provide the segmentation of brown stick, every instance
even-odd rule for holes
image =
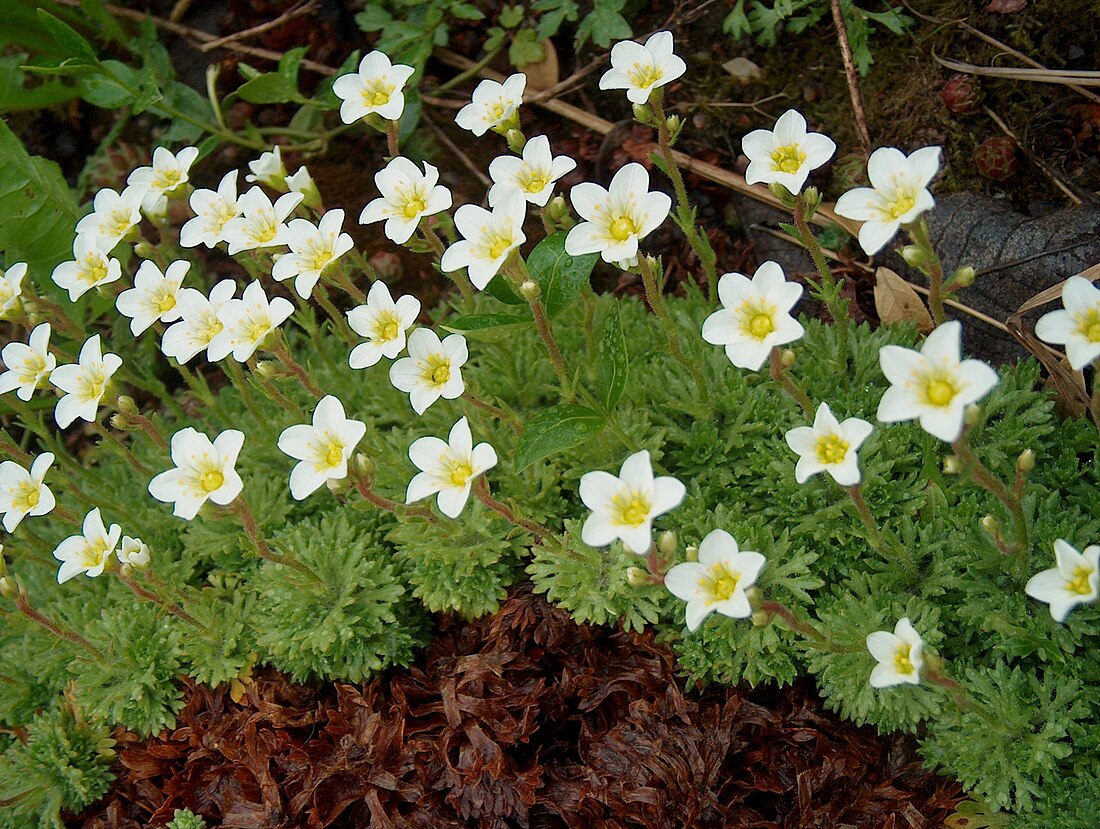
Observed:
[[[866,117],[858,82],[858,77],[854,62],[841,6],[840,0],[830,0],[830,5],[839,43],[850,97],[855,118],[856,130],[865,156],[870,154],[872,145],[866,121]]]
[[[317,0],[305,0],[292,6],[279,16],[262,24],[222,37],[211,40],[198,47],[199,50],[205,52],[224,47],[234,42],[252,37],[275,28],[292,19],[308,14],[316,8]]]

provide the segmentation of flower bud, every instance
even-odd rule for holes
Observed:
[[[688,545],[685,550],[685,560],[689,562],[698,562],[698,548],[694,545]]]
[[[649,575],[643,570],[635,566],[630,566],[627,570],[626,578],[628,583],[631,587],[638,588],[643,586],[649,582]]]
[[[372,477],[375,471],[375,465],[371,459],[364,453],[356,453],[353,457],[352,461],[354,470],[357,475],[368,479]]]
[[[964,288],[972,285],[976,279],[977,273],[976,269],[969,265],[958,268],[951,276],[950,283],[952,287]]]
[[[684,123],[682,119],[676,115],[672,115],[665,118],[665,125],[669,133],[669,145],[674,144],[678,137],[683,127]]]
[[[769,190],[786,208],[793,208],[795,205],[795,198],[785,186],[774,182],[767,185]]]
[[[541,295],[541,290],[539,284],[531,280],[526,280],[519,286],[519,292],[524,299],[531,303],[537,301]]]
[[[19,594],[18,586],[14,579],[10,576],[5,575],[0,578],[0,595],[8,599],[15,599]]]
[[[1000,522],[993,514],[988,514],[981,519],[980,523],[983,529],[993,535],[997,535],[999,533],[1001,526]]]
[[[152,259],[154,256],[156,251],[156,247],[150,243],[144,240],[143,240],[136,243],[133,248],[134,253],[138,256],[144,259]]]
[[[981,414],[980,406],[972,403],[967,406],[964,411],[964,423],[969,427],[974,427],[980,422]]]
[[[128,417],[124,414],[120,413],[115,413],[110,417],[109,422],[112,428],[122,431],[131,431],[133,427],[130,422]]]
[[[806,188],[800,196],[804,205],[805,217],[808,221],[820,206],[822,202],[822,196],[817,187],[812,186]]]
[[[796,360],[796,352],[791,349],[783,349],[780,354],[780,362],[784,369],[788,369],[792,367]]]
[[[325,485],[329,491],[336,495],[343,495],[350,491],[351,484],[347,477],[343,478],[330,478],[325,480]]]
[[[643,124],[651,124],[652,122],[651,111],[648,104],[633,104],[632,108],[634,119]]]
[[[956,455],[948,455],[943,460],[943,473],[952,475],[959,474],[962,469],[961,459]]]
[[[758,586],[754,585],[745,590],[745,594],[751,607],[758,608],[762,602],[763,596],[763,591]]]
[[[522,131],[518,127],[518,122],[517,125],[509,128],[505,133],[505,137],[509,148],[513,153],[521,154],[526,143],[526,139]]]
[[[911,244],[906,246],[901,249],[900,253],[905,262],[911,266],[924,271],[928,264],[928,258],[926,250],[920,246]]]
[[[1024,474],[1029,473],[1034,470],[1036,464],[1034,451],[1029,447],[1019,455],[1016,462],[1016,467],[1017,471]]]
[[[568,213],[568,206],[563,196],[557,195],[547,204],[545,210],[547,218],[552,222],[560,222]]]
[[[752,613],[751,620],[753,627],[766,627],[769,623],[771,619],[771,615],[764,611],[758,610]]]
[[[136,415],[140,413],[136,403],[132,397],[128,395],[120,395],[116,402],[117,407],[120,412],[127,415]]]
[[[261,379],[269,380],[279,376],[280,372],[278,363],[270,360],[261,360],[256,365],[255,372]]]
[[[676,533],[672,531],[663,531],[658,535],[657,544],[657,548],[660,553],[665,556],[670,556],[677,551],[678,541]]]

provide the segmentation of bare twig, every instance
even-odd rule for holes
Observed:
[[[856,70],[849,41],[840,0],[830,0],[832,14],[842,57],[849,94],[851,99],[857,134],[863,149],[864,155],[869,155],[872,147],[871,139],[868,129]]]
[[[428,116],[426,112],[422,112],[421,118],[446,147],[451,151],[484,186],[488,187],[492,182],[484,173],[446,134],[439,125]]]
[[[1003,120],[999,117],[997,113],[988,107],[983,105],[982,109],[1028,158],[1033,163],[1040,168],[1055,185],[1075,204],[1081,204],[1082,200],[1038,155],[1025,146]]]
[[[944,58],[932,51],[932,57],[943,66],[954,71],[983,76],[1071,86],[1100,86],[1100,70],[1068,70],[1032,69],[1009,67],[986,67]]]
[[[276,18],[248,29],[209,41],[198,47],[200,51],[205,52],[224,47],[231,43],[249,38],[277,27],[294,18],[308,14],[316,9],[318,0],[303,0],[289,8]]]

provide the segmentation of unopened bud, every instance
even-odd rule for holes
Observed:
[[[780,362],[783,367],[787,369],[791,368],[794,364],[796,360],[796,352],[791,349],[783,349],[780,354]]]
[[[12,577],[6,575],[0,578],[0,595],[8,599],[15,599],[19,593],[18,586]]]
[[[347,477],[343,478],[330,478],[325,481],[325,485],[329,491],[336,495],[342,495],[348,492],[351,488],[351,484]]]
[[[927,266],[928,262],[927,252],[920,246],[911,244],[903,247],[900,251],[900,253],[905,262],[911,266],[922,270]]]
[[[255,372],[260,378],[267,380],[272,379],[279,376],[280,372],[279,366],[276,362],[268,360],[263,360],[256,363]]]
[[[547,218],[552,222],[557,222],[564,218],[568,213],[568,206],[563,196],[557,195],[548,203],[545,209]]]
[[[651,124],[652,122],[651,111],[648,104],[633,104],[632,108],[634,117],[639,123],[646,124]]]
[[[541,290],[539,284],[531,280],[526,280],[520,286],[519,291],[522,297],[530,303],[537,301],[541,295]]]
[[[110,417],[109,422],[112,427],[120,431],[131,431],[132,429],[129,419],[125,414],[119,413],[115,413]]]
[[[966,288],[972,285],[976,279],[977,273],[976,269],[971,266],[964,266],[959,268],[952,274],[951,281],[952,287]]]
[[[657,548],[662,555],[666,556],[670,556],[677,550],[678,544],[678,540],[675,532],[671,531],[663,531],[658,535],[657,544]]]
[[[771,619],[771,615],[765,611],[757,610],[751,615],[751,621],[754,627],[766,627],[769,623]]]
[[[689,562],[698,562],[698,548],[694,545],[688,545],[685,550],[685,559]]]
[[[945,474],[955,475],[961,473],[961,459],[956,455],[949,455],[944,458],[942,467]]]
[[[356,453],[353,458],[353,465],[356,473],[362,477],[371,478],[375,471],[375,464],[365,453]]]
[[[128,395],[120,395],[115,403],[120,412],[129,415],[136,415],[140,412],[133,398]]]
[[[1016,469],[1020,472],[1026,474],[1034,470],[1036,464],[1034,451],[1029,447],[1019,455],[1016,462]]]
[[[138,256],[144,259],[152,259],[156,250],[155,245],[143,240],[136,243],[133,248],[134,253]]]
[[[964,422],[967,426],[972,427],[976,426],[980,422],[981,414],[981,408],[976,404],[969,404],[964,411]]]
[[[684,125],[683,119],[676,115],[671,115],[666,118],[665,125],[669,133],[669,144],[671,145],[675,143]]]
[[[515,127],[508,129],[505,135],[508,146],[511,151],[517,154],[521,154],[526,143],[526,139],[522,131]]]
[[[820,206],[822,202],[822,196],[817,187],[812,186],[806,188],[800,196],[804,205],[805,215],[806,220],[810,219]]]
[[[767,184],[769,190],[786,208],[793,208],[795,205],[795,196],[783,185],[775,182]]]
[[[763,591],[758,587],[754,585],[745,590],[745,594],[751,608],[758,608],[762,602],[763,596]]]
[[[980,520],[981,527],[991,534],[996,535],[999,533],[1001,526],[1000,522],[993,514],[988,514]]]
[[[629,585],[635,588],[641,587],[649,582],[649,575],[643,570],[635,566],[631,566],[627,570],[626,578]]]

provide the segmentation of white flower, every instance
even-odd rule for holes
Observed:
[[[131,332],[137,337],[158,320],[167,323],[180,319],[181,313],[176,300],[183,280],[190,266],[187,260],[179,260],[171,263],[163,274],[154,261],[142,261],[135,275],[133,288],[121,293],[116,300],[117,311],[131,319]]]
[[[234,467],[244,439],[244,434],[237,430],[227,430],[220,433],[213,442],[204,434],[191,427],[185,427],[171,437],[171,457],[175,467],[157,475],[150,481],[148,491],[158,501],[174,503],[173,514],[189,520],[194,518],[202,506],[208,499],[219,505],[227,505],[239,495],[244,486]]]
[[[452,399],[461,396],[465,389],[460,369],[468,358],[467,342],[462,335],[454,334],[448,336],[441,342],[435,332],[427,328],[417,328],[408,337],[408,356],[395,361],[390,368],[390,380],[394,387],[410,394],[410,402],[414,410],[420,415],[439,398]]]
[[[617,263],[624,269],[636,263],[639,242],[662,223],[668,215],[672,202],[670,196],[658,191],[649,192],[649,174],[641,164],[629,163],[621,168],[612,179],[609,190],[590,182],[577,183],[570,191],[570,198],[575,210],[585,220],[571,229],[566,239],[566,252],[573,256],[599,252],[606,263]]]
[[[863,222],[858,235],[860,245],[869,256],[875,254],[895,235],[900,226],[912,223],[922,214],[934,206],[934,200],[927,187],[939,169],[940,147],[935,146],[918,149],[907,157],[898,149],[890,147],[880,148],[873,152],[868,161],[868,177],[873,187],[855,189],[842,194],[835,204],[835,212],[842,216]]]
[[[307,168],[303,166],[292,175],[286,176],[284,180],[289,192],[301,193],[303,199],[302,203],[306,208],[315,209],[320,208],[321,200],[318,188]]]
[[[237,205],[240,215],[226,222],[222,230],[222,239],[228,243],[228,252],[232,255],[243,251],[286,244],[287,226],[284,222],[302,200],[302,193],[286,193],[278,198],[274,205],[260,187],[255,186],[238,199]]]
[[[422,218],[448,209],[452,202],[451,192],[445,187],[438,184],[438,169],[424,161],[424,173],[410,160],[399,156],[390,161],[387,166],[375,174],[374,180],[382,197],[373,200],[365,206],[359,218],[359,224],[368,224],[385,220],[384,232],[387,238],[398,244],[403,244],[411,238]]]
[[[98,239],[102,250],[109,252],[141,222],[141,205],[147,189],[140,186],[127,186],[121,194],[110,188],[105,188],[98,191],[93,202],[93,212],[80,219],[76,226],[76,233]]]
[[[857,450],[874,429],[870,423],[858,418],[848,418],[839,424],[826,403],[822,402],[818,407],[812,427],[798,427],[785,432],[785,439],[789,447],[800,456],[794,474],[798,483],[803,483],[812,475],[825,470],[840,485],[848,487],[858,484],[861,477],[858,465]]]
[[[352,452],[365,433],[367,427],[363,422],[346,418],[344,409],[339,399],[327,394],[317,405],[310,425],[302,424],[290,426],[281,433],[278,440],[278,448],[290,457],[300,461],[291,472],[290,489],[292,497],[297,500],[304,499],[329,480],[342,480],[348,476],[347,464]]]
[[[144,569],[150,563],[150,552],[147,544],[138,537],[123,536],[120,545],[116,550],[116,556],[121,564],[136,569]]]
[[[395,303],[387,287],[380,279],[372,285],[367,297],[367,303],[347,312],[349,326],[360,336],[368,338],[368,342],[357,345],[349,355],[349,366],[354,369],[363,369],[377,364],[382,357],[394,359],[404,350],[406,343],[406,331],[415,321],[421,309],[420,301],[411,295],[403,295]]]
[[[285,179],[288,175],[281,157],[281,148],[276,143],[271,151],[264,151],[257,160],[248,162],[250,174],[246,175],[246,182],[252,183],[257,182],[268,186],[275,190],[282,191],[286,189]]]
[[[185,223],[180,230],[180,244],[184,247],[193,247],[202,244],[209,248],[215,247],[223,238],[224,229],[226,224],[240,215],[237,197],[237,170],[232,170],[223,176],[216,191],[207,189],[197,189],[191,194],[189,203],[196,216]]]
[[[728,532],[716,528],[701,541],[698,550],[698,562],[686,562],[673,566],[665,576],[664,583],[669,591],[687,603],[686,622],[689,631],[694,631],[712,611],[733,618],[748,618],[753,611],[745,591],[753,585],[766,560],[761,553],[749,551],[739,551],[737,542]]]
[[[337,77],[332,86],[333,93],[341,98],[340,117],[345,124],[350,124],[373,113],[386,120],[397,121],[401,117],[404,107],[403,87],[415,71],[413,67],[401,64],[392,64],[388,56],[377,50],[366,55],[361,61],[357,72]]]
[[[623,463],[618,477],[603,471],[595,471],[584,474],[580,480],[579,490],[582,501],[592,512],[582,527],[582,539],[588,546],[599,547],[608,545],[620,538],[627,550],[643,556],[650,550],[653,519],[679,505],[686,494],[685,486],[675,478],[667,476],[654,479],[648,451],[643,450],[630,456]]]
[[[825,164],[834,155],[836,144],[824,134],[808,133],[805,118],[793,108],[784,113],[777,121],[773,131],[762,129],[748,133],[742,140],[743,151],[750,161],[745,173],[746,182],[750,184],[762,183],[783,185],[792,195],[800,193],[811,171]]]
[[[472,480],[497,464],[496,451],[486,441],[473,446],[471,430],[466,418],[462,417],[451,428],[447,441],[434,437],[425,437],[414,441],[409,450],[409,457],[421,472],[412,479],[407,490],[406,503],[412,503],[438,493],[437,505],[442,513],[453,519],[462,512],[471,491]]]
[[[108,257],[109,249],[105,249],[101,240],[97,237],[89,235],[77,235],[74,242],[74,260],[58,264],[52,274],[52,279],[60,287],[68,291],[70,300],[74,302],[93,287],[118,280],[121,276],[121,266],[118,259]]]
[[[703,323],[702,338],[708,343],[725,346],[727,356],[735,366],[755,371],[767,360],[773,347],[797,340],[804,334],[803,326],[789,314],[803,293],[802,286],[785,280],[781,266],[772,260],[759,265],[751,280],[739,273],[726,273],[719,279],[718,292],[723,308],[711,314]]]
[[[1064,539],[1055,539],[1054,546],[1057,566],[1039,573],[1031,577],[1024,588],[1027,595],[1050,605],[1050,614],[1056,622],[1063,622],[1069,611],[1078,604],[1095,601],[1100,593],[1100,545],[1089,545],[1081,554]]]
[[[279,296],[269,301],[260,283],[255,280],[244,289],[241,299],[231,299],[218,309],[218,318],[224,327],[207,346],[208,359],[216,362],[231,353],[238,362],[246,362],[269,335],[279,327],[293,312],[294,308],[291,302]]]
[[[295,290],[302,299],[308,299],[325,269],[354,247],[352,237],[347,233],[341,232],[344,216],[343,209],[334,209],[325,213],[317,226],[305,219],[295,219],[290,222],[284,240],[291,252],[279,256],[274,263],[272,275],[277,282],[295,277]]]
[[[56,357],[48,351],[51,328],[49,323],[41,323],[32,330],[29,339],[29,344],[17,343],[8,343],[0,354],[7,369],[0,377],[0,393],[4,393],[18,388],[17,396],[24,401],[30,400],[34,391],[47,379],[56,366]]]
[[[1080,370],[1100,356],[1100,289],[1083,276],[1072,276],[1064,284],[1062,290],[1062,301],[1064,308],[1046,314],[1038,320],[1035,329],[1037,336],[1045,342],[1064,345],[1071,367],[1075,370]]]
[[[175,154],[163,147],[159,147],[154,150],[152,158],[152,166],[142,167],[135,170],[128,177],[126,184],[146,189],[142,199],[142,207],[147,213],[157,210],[156,204],[163,198],[172,194],[189,180],[189,170],[199,153],[197,147],[186,147]]]
[[[494,183],[488,193],[488,204],[493,207],[509,190],[520,190],[526,200],[541,207],[546,205],[553,193],[555,182],[577,166],[573,159],[564,155],[553,157],[547,136],[540,135],[528,140],[524,146],[521,159],[510,155],[501,155],[489,163],[489,174]]]
[[[502,83],[485,79],[473,90],[471,103],[463,107],[456,115],[456,122],[461,128],[469,130],[476,136],[480,136],[490,129],[500,132],[504,132],[518,125],[517,111],[523,100],[523,95],[526,83],[526,75],[522,73],[514,73]]]
[[[13,309],[21,297],[22,289],[22,284],[27,272],[27,264],[23,262],[17,262],[7,269],[0,280],[0,317]]]
[[[660,31],[650,36],[643,45],[633,41],[622,41],[613,45],[611,53],[611,69],[607,70],[599,80],[600,90],[625,89],[629,101],[634,104],[646,104],[653,90],[681,77],[686,70],[686,63],[673,52],[673,37],[670,31]]]
[[[223,306],[233,298],[236,288],[234,280],[226,279],[217,283],[210,292],[209,298],[200,291],[192,288],[182,288],[176,296],[176,307],[181,316],[179,321],[170,326],[162,336],[161,349],[166,356],[174,358],[182,365],[209,347],[211,343],[222,331],[224,326],[220,316]]]
[[[51,512],[55,505],[55,499],[49,487],[44,484],[44,478],[55,457],[52,453],[46,452],[34,459],[28,472],[15,462],[8,460],[0,462],[0,513],[3,513],[3,529],[12,534],[26,515],[40,516]]]
[[[526,202],[520,191],[512,190],[502,196],[491,212],[472,204],[463,205],[456,210],[454,220],[457,231],[463,237],[445,250],[439,265],[444,272],[452,272],[466,266],[472,284],[479,290],[483,289],[498,272],[512,251],[518,248],[526,239],[522,227],[526,212]]]
[[[77,364],[62,365],[52,371],[50,378],[51,383],[66,393],[56,404],[55,419],[59,427],[67,428],[77,417],[89,422],[95,421],[98,406],[110,379],[122,364],[122,358],[112,353],[102,354],[99,334],[88,339],[83,345],[79,354]]]
[[[99,508],[95,508],[85,516],[81,533],[69,537],[60,542],[53,552],[53,556],[62,562],[57,575],[57,580],[60,585],[82,572],[91,578],[102,574],[121,536],[121,527],[117,524],[112,524],[109,529],[104,524]]]
[[[869,684],[876,689],[902,684],[920,684],[919,672],[923,664],[922,655],[923,641],[906,616],[897,621],[893,634],[887,631],[877,631],[867,635],[866,644],[869,651],[879,664],[872,670]]]
[[[961,324],[957,321],[948,321],[931,332],[923,344],[920,352],[892,345],[880,348],[880,367],[891,384],[880,401],[876,418],[883,422],[896,422],[917,419],[925,431],[944,441],[954,442],[961,433],[966,406],[978,400],[990,391],[998,381],[997,373],[985,363],[972,359],[961,361]]]

